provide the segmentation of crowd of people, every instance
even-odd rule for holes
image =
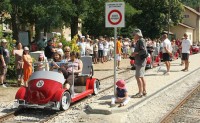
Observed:
[[[93,64],[105,63],[106,62],[113,59],[114,55],[114,42],[115,42],[113,37],[105,37],[101,36],[97,39],[92,40],[89,35],[85,36],[80,37],[77,41],[77,45],[80,49],[80,52],[71,51],[71,48],[67,46],[63,47],[62,43],[58,43],[56,48],[53,40],[48,40],[47,45],[44,49],[44,53],[41,53],[38,57],[37,61],[34,64],[32,58],[29,53],[29,47],[23,47],[21,42],[17,41],[15,47],[11,53],[15,58],[15,67],[17,75],[17,83],[20,87],[20,85],[28,86],[27,82],[33,71],[33,69],[37,71],[55,71],[63,74],[66,80],[64,84],[64,88],[70,89],[72,85],[72,80],[76,80],[78,76],[82,71],[83,65],[82,61],[80,59],[81,56],[92,56]],[[146,89],[146,83],[144,77],[145,73],[146,59],[140,56],[143,55],[147,52],[154,55],[155,51],[157,52],[157,56],[160,51],[163,53],[163,61],[165,62],[167,70],[163,75],[170,75],[170,64],[171,58],[175,52],[179,52],[181,56],[182,61],[181,65],[184,64],[186,65],[182,71],[188,71],[189,67],[189,59],[190,51],[192,44],[190,40],[188,39],[188,35],[185,33],[181,41],[172,39],[170,42],[167,34],[163,34],[161,39],[159,40],[144,39],[141,30],[135,29],[133,36],[133,40],[126,38],[118,37],[116,43],[116,55],[117,69],[120,69],[120,62],[122,58],[126,59],[130,56],[135,57],[135,69],[136,67],[135,77],[137,81],[138,87],[138,93],[132,96],[135,98],[140,98],[147,94]],[[5,88],[4,82],[6,78],[7,68],[9,61],[10,53],[6,46],[7,42],[6,38],[1,40],[0,55],[0,84]],[[125,86],[125,82],[123,80],[119,80],[116,84],[117,84],[117,94],[116,98],[113,98],[112,104],[115,104],[115,102],[121,102],[120,107],[125,105],[129,102],[128,92]],[[66,64],[71,63],[73,64]]]

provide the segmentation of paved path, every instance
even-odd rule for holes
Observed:
[[[179,59],[171,62],[171,66],[170,75],[162,75],[166,68],[164,67],[166,66],[161,66],[161,68],[159,72],[157,71],[158,67],[153,69],[146,72],[145,79],[147,83],[147,91],[148,95],[146,97],[140,98],[131,98],[130,103],[126,106],[119,109],[117,106],[113,108],[110,108],[110,101],[111,101],[110,97],[112,97],[113,93],[113,92],[103,97],[91,104],[88,106],[91,108],[91,112],[99,113],[96,115],[92,113],[91,113],[89,117],[87,118],[83,113],[81,117],[86,118],[88,122],[88,118],[92,119],[93,120],[98,119],[98,121],[107,122],[113,121],[111,122],[122,120],[123,122],[123,115],[121,115],[116,112],[120,112],[127,111],[127,109],[129,109],[139,107],[138,103],[139,104],[142,104],[148,101],[149,96],[150,96],[161,91],[166,88],[166,87],[175,83],[181,78],[185,77],[186,75],[200,67],[199,63],[200,59],[200,54],[190,55],[190,64],[189,71],[187,72],[183,72],[180,70],[184,68],[184,66],[180,66],[181,60]],[[138,90],[135,78],[133,78],[128,81],[127,82],[127,86],[126,84],[130,96],[131,96],[139,91]],[[107,113],[117,113],[117,114],[108,115],[108,116],[103,115],[99,115],[102,113],[104,114]],[[120,119],[116,119],[117,116]]]

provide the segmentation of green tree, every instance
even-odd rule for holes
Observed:
[[[33,25],[35,25],[36,35],[36,39],[37,41],[40,37],[40,32],[43,31],[44,31],[44,35],[46,35],[46,32],[50,32],[53,28],[62,28],[64,24],[69,23],[69,21],[70,11],[68,11],[71,7],[70,0],[47,0],[39,1],[29,0],[31,1],[27,1],[22,4],[23,8],[25,8],[23,12],[23,17],[21,21],[24,21]]]
[[[0,40],[3,36],[3,29],[1,23],[0,26]]]
[[[189,6],[195,9],[198,9],[196,8],[200,7],[200,0],[180,0],[181,2],[187,6]]]
[[[83,20],[83,32],[84,34],[88,34],[92,35],[96,37],[102,35],[114,36],[113,35],[113,28],[106,28],[105,25],[105,3],[109,1],[105,0],[101,0],[97,1],[92,0],[88,0],[88,6],[89,6],[88,10],[84,13]],[[125,5],[125,28],[119,28],[119,35],[127,36],[131,33],[134,26],[131,21],[132,16],[137,12],[130,4],[126,2]],[[114,1],[115,0],[110,0],[110,2]],[[119,0],[122,1],[124,0]]]
[[[22,1],[20,0],[3,0],[1,1],[0,2],[0,12],[6,12],[10,13],[11,17],[10,20],[11,18],[11,22],[13,34],[13,38],[17,40],[19,39],[18,35],[19,31],[19,24],[17,22],[19,21],[17,21],[19,17],[20,6],[19,8],[18,4]],[[6,23],[6,21],[3,22]]]
[[[127,0],[133,7],[140,11],[140,13],[135,14],[132,19],[132,21],[133,25],[137,25],[137,28],[139,28],[142,30],[143,34],[145,37],[149,37],[153,39],[159,37],[162,32],[167,29],[169,21],[168,17],[170,16],[171,22],[170,24],[175,25],[177,25],[180,21],[181,23],[182,17],[183,7],[182,3],[179,2],[179,0]],[[168,14],[169,12],[170,10],[170,15]],[[170,4],[170,8],[169,6]]]
[[[50,32],[52,28],[62,28],[64,24],[70,23],[70,19],[69,18],[72,14],[72,5],[71,0],[22,0],[3,0],[1,1],[0,2],[0,11],[5,11],[11,14],[11,21],[13,32],[13,38],[17,40],[18,40],[18,34],[20,27],[25,26],[23,25],[27,26],[28,24],[33,25],[35,25],[36,35],[36,40],[40,38],[40,32],[44,30],[44,32]]]
[[[72,4],[72,13],[70,17],[71,17],[70,21],[71,33],[71,38],[73,38],[77,33],[78,35],[78,27],[79,19],[82,19],[82,16],[85,12],[89,6],[87,5],[89,4],[87,0],[71,0]]]

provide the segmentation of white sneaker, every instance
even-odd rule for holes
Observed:
[[[8,87],[4,84],[0,85],[4,88],[6,88]]]

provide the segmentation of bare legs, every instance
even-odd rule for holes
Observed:
[[[136,77],[137,82],[139,91],[139,95],[140,93],[141,95],[145,92],[146,94],[146,83],[143,77]]]
[[[120,65],[120,61],[117,61],[117,67],[118,69]]]
[[[165,61],[166,66],[167,70],[168,73],[170,70],[170,61]]]
[[[0,75],[0,84],[3,84],[4,79],[4,75]]]
[[[185,68],[181,71],[188,71],[189,65],[189,60],[184,60],[183,63],[185,64]]]
[[[185,60],[185,69],[188,70],[189,66],[189,61],[187,60]]]

